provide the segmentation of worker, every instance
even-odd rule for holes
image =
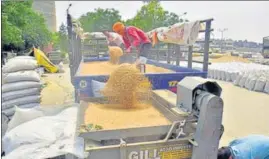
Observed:
[[[269,136],[257,135],[252,135],[238,139],[235,140],[230,143],[229,146],[220,148],[218,151],[218,159],[269,159]]]
[[[137,65],[142,64],[146,64],[148,55],[152,47],[151,42],[147,35],[140,29],[136,27],[132,26],[126,26],[122,23],[120,22],[116,22],[113,26],[113,31],[119,34],[123,37],[123,40],[126,50],[127,53],[131,52],[131,48],[136,48],[138,51],[138,58],[136,62]]]
[[[111,46],[117,46],[122,48],[123,50],[124,46],[124,45],[122,37],[118,34],[114,32],[104,31],[103,32],[104,36],[105,35],[108,42],[108,45]]]

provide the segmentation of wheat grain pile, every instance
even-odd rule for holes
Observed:
[[[152,93],[150,81],[137,69],[135,65],[129,64],[122,64],[113,71],[110,76],[104,88],[101,92],[108,98],[108,103],[104,104],[96,103],[89,103],[88,107],[85,112],[84,121],[85,124],[96,124],[101,126],[105,129],[118,129],[136,127],[154,126],[161,125],[165,125],[170,124],[170,121],[165,118],[151,103],[151,93]]]
[[[134,107],[139,104],[142,100],[141,97],[143,97],[143,101],[150,101],[151,93],[151,89],[152,87],[150,81],[137,69],[135,65],[129,64],[122,64],[116,69],[112,72],[105,86],[104,90],[102,90],[102,92],[109,100],[109,102],[114,103],[118,103],[122,105],[123,107],[128,108]]]
[[[120,56],[124,55],[123,54],[123,52],[121,48],[116,46],[111,46],[107,47],[109,48],[109,54],[110,58],[109,62],[114,65],[118,64],[119,62]]]
[[[93,62],[85,64],[81,69],[81,74],[85,74],[98,75],[98,74],[109,75],[109,78],[103,90],[101,90],[102,94],[108,99],[108,103],[104,104],[90,103],[85,113],[84,120],[86,124],[96,124],[101,125],[105,129],[112,129],[134,127],[149,126],[160,125],[164,125],[169,124],[169,121],[159,112],[154,107],[151,103],[152,86],[150,82],[147,77],[138,70],[135,64],[124,64],[118,65],[119,58],[122,54],[122,50],[118,50],[118,48],[110,47],[110,62]],[[162,68],[151,65],[146,65],[146,72],[148,73],[150,69],[153,72],[172,72],[172,71]],[[84,68],[87,64],[88,68]]]

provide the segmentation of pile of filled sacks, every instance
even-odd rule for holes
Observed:
[[[210,78],[227,81],[231,82],[235,85],[253,91],[268,93],[269,95],[269,68],[268,66],[252,63],[231,62],[227,63],[217,63],[210,65],[208,73],[208,77]]]
[[[14,115],[15,111],[15,106],[22,108],[31,108],[39,105],[41,100],[40,94],[42,85],[41,81],[40,76],[36,71],[37,67],[38,67],[37,62],[34,57],[26,56],[19,56],[9,60],[3,67],[2,70],[2,103],[1,107],[4,114],[10,118]]]

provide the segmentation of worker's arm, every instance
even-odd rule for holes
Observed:
[[[124,45],[127,50],[130,49],[131,44],[130,43],[125,37],[121,38],[123,39]]]

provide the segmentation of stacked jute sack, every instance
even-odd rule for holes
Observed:
[[[209,69],[208,73],[208,77],[210,78],[227,81],[231,82],[235,85],[252,91],[263,92],[269,94],[269,68],[268,66],[252,63],[248,63],[232,62],[230,63],[224,63],[212,64]]]
[[[15,111],[15,106],[22,108],[31,108],[39,105],[41,100],[40,93],[42,84],[40,80],[40,75],[36,71],[38,66],[36,61],[33,57],[25,56],[20,56],[9,60],[6,64],[2,69],[2,113],[6,114],[10,119],[14,115]]]

